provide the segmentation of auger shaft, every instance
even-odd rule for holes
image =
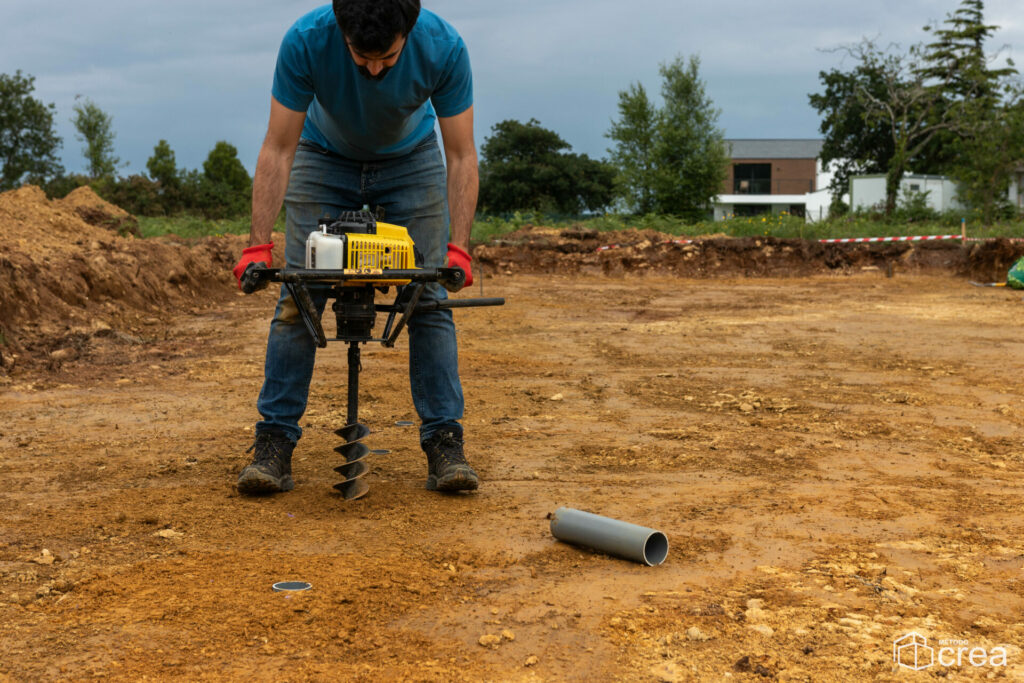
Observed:
[[[346,462],[333,469],[345,477],[344,481],[334,486],[346,500],[350,500],[361,497],[368,491],[368,486],[362,478],[370,470],[363,458],[369,453],[369,449],[361,442],[369,433],[369,429],[358,421],[358,405],[359,375],[361,368],[361,353],[359,341],[349,341],[348,357],[347,416],[346,426],[335,431],[338,435],[345,439],[345,443],[334,449],[346,458]]]
[[[359,342],[355,341],[351,341],[348,351],[348,378],[347,401],[347,420],[346,424],[351,425],[358,423],[358,405],[359,375],[361,367],[361,353]]]

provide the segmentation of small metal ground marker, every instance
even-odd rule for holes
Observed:
[[[311,583],[299,581],[287,581],[275,583],[272,586],[273,591],[278,592],[294,592],[310,590],[312,588]]]

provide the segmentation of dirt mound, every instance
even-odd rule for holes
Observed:
[[[804,276],[830,272],[853,272],[878,269],[889,273],[940,270],[978,279],[1003,280],[1010,265],[1024,254],[1024,244],[1001,240],[963,244],[958,241],[939,241],[831,244],[795,239],[782,239],[771,237],[730,238],[718,235],[682,238],[649,230],[631,230],[608,232],[575,228],[557,230],[528,226],[473,250],[478,263],[506,274],[518,272],[545,272],[569,274],[620,274],[628,272],[652,272],[689,277],[771,277]]]
[[[86,222],[79,209],[121,220],[130,215],[105,203],[87,189],[62,200],[49,201],[40,188],[28,186],[0,195],[0,286],[0,371],[42,358],[77,357],[99,335],[131,342],[141,341],[145,325],[159,323],[168,313],[207,305],[236,293],[230,270],[246,240],[240,236],[224,236],[187,242],[174,237],[142,240],[123,237],[107,228]]]
[[[124,236],[130,235],[141,238],[137,219],[129,213],[121,208],[102,199],[89,186],[83,186],[75,189],[60,201],[60,205],[73,211],[86,222],[92,225],[112,230],[118,234]]]
[[[11,254],[22,253],[36,257],[77,252],[90,240],[110,238],[113,225],[136,221],[130,214],[105,202],[87,188],[80,188],[62,200],[48,200],[43,190],[35,186],[25,186],[19,189],[0,194],[0,239]]]

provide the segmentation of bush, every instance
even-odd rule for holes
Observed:
[[[197,213],[211,219],[233,218],[248,215],[251,205],[251,185],[247,185],[242,189],[235,188],[220,180],[212,180],[204,173],[194,170],[183,174],[181,185],[182,204],[186,212]]]
[[[55,177],[41,187],[49,199],[61,199],[67,196],[71,192],[79,187],[85,186],[90,184],[90,178],[81,174],[62,174]]]
[[[210,219],[228,219],[248,217],[251,204],[251,186],[239,190],[220,181],[212,181],[204,173],[197,171],[188,171],[181,174],[180,182],[168,188],[162,183],[140,174],[117,178],[105,178],[93,179],[81,174],[61,175],[46,183],[43,188],[49,199],[61,199],[77,188],[88,185],[102,198],[137,216],[170,216],[182,214],[191,214]]]
[[[910,223],[929,221],[935,221],[938,217],[938,212],[929,206],[928,201],[929,191],[922,192],[905,189],[901,197],[894,215],[895,220]]]
[[[160,215],[166,213],[161,197],[159,184],[142,175],[132,175],[114,180],[103,178],[94,181],[91,185],[94,191],[105,200],[118,206],[134,215]]]

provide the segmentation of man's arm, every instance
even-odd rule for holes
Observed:
[[[272,97],[270,118],[267,133],[260,151],[255,172],[252,199],[252,220],[249,246],[269,243],[274,225],[283,203],[288,184],[292,164],[306,116],[305,112],[297,112],[285,107]]]
[[[447,164],[447,187],[451,226],[451,242],[468,252],[470,235],[477,204],[479,185],[478,164],[473,132],[473,106],[456,116],[438,119],[442,136]]]

